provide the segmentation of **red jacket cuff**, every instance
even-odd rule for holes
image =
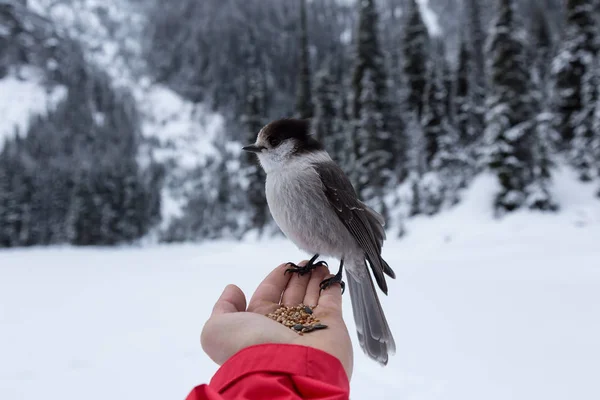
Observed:
[[[343,366],[339,360],[328,353],[311,347],[287,344],[263,344],[248,347],[238,352],[223,364],[213,377],[209,385],[219,393],[246,375],[262,372],[304,376],[336,386],[345,391],[349,391],[349,381]]]

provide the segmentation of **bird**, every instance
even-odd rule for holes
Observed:
[[[321,282],[321,289],[326,289],[338,282],[343,292],[346,286],[343,280],[343,270],[346,270],[346,281],[349,291],[359,344],[366,355],[383,366],[387,365],[389,357],[395,353],[396,345],[377,293],[373,278],[382,292],[387,295],[388,289],[385,275],[395,280],[395,273],[381,255],[385,234],[383,217],[360,200],[351,182],[343,171],[333,160],[313,133],[310,119],[284,118],[267,123],[258,133],[255,143],[242,147],[244,151],[255,153],[266,174],[265,190],[268,207],[273,218],[286,237],[302,250],[313,256],[304,267],[289,263],[289,271],[304,275],[325,262],[315,262],[321,255],[340,260],[339,269],[335,275]]]

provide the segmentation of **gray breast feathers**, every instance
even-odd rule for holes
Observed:
[[[351,253],[356,254],[358,247],[350,234],[332,209],[326,196],[319,176],[314,167],[310,166],[302,169],[291,169],[275,172],[267,175],[266,192],[269,208],[274,219],[284,234],[300,248],[309,253],[330,256],[340,259]]]

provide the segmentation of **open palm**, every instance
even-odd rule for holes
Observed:
[[[258,286],[247,307],[245,295],[236,285],[228,285],[214,306],[213,311],[202,332],[201,341],[203,349],[219,366],[240,350],[249,346],[267,343],[283,343],[310,346],[330,353],[341,361],[349,377],[351,376],[353,356],[351,342],[348,331],[342,317],[342,297],[340,288],[336,286],[321,291],[319,283],[330,275],[326,267],[320,267],[302,277],[297,274],[285,274],[286,265],[282,264],[273,270]],[[311,306],[317,306],[314,310],[314,316],[329,328],[312,332],[302,336],[265,316],[281,306],[296,306],[302,303]]]

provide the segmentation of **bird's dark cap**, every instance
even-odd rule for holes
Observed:
[[[296,147],[295,153],[302,153],[323,150],[323,147],[319,141],[314,138],[311,131],[311,121],[308,119],[285,118],[274,121],[265,126],[261,131],[260,135],[265,142],[269,142],[273,139],[277,139],[281,142],[290,139],[295,139]]]

